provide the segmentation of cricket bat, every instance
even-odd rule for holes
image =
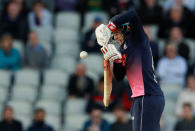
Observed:
[[[104,58],[104,95],[103,102],[106,108],[107,107],[109,106],[110,98],[112,90],[112,78],[111,73],[110,64],[109,60],[105,60]]]

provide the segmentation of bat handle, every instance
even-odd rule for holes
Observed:
[[[105,107],[108,107],[110,99],[110,96],[112,88],[112,86],[111,88],[112,84],[111,81],[112,83],[110,76],[111,78],[110,71],[110,64],[109,60],[105,60],[104,58],[104,101],[103,99]]]
[[[107,70],[109,67],[109,60],[105,60],[104,58],[104,70]]]

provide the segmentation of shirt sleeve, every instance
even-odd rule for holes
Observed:
[[[175,75],[178,76],[184,76],[186,73],[187,69],[187,65],[185,59],[184,59],[180,57],[178,57],[178,62],[181,64],[178,64],[177,68],[171,68],[169,71],[170,73]]]
[[[112,20],[112,22],[117,26],[115,27],[119,28],[123,25],[121,24],[128,23],[129,21],[130,25],[130,31],[132,32],[131,35],[133,35],[134,38],[139,38],[140,40],[141,35],[142,37],[144,33],[145,35],[143,28],[140,18],[137,14],[135,10],[135,9],[132,8],[130,9],[126,12],[119,15],[114,16]]]
[[[178,98],[178,100],[176,106],[176,113],[179,117],[181,114],[182,110],[182,106],[184,102],[184,97],[185,99],[184,93],[181,93]]]
[[[51,26],[52,24],[52,16],[50,12],[48,10],[44,9],[44,11],[42,13],[44,17],[45,18],[41,20],[41,24],[44,26]]]
[[[123,63],[115,63],[114,61],[113,68],[113,72],[116,80],[121,80],[125,77],[126,73],[125,67],[121,64]]]

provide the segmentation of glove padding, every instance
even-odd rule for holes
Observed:
[[[103,46],[107,45],[109,41],[111,36],[111,32],[106,25],[102,24],[98,26],[95,31],[96,36],[98,44],[102,46]]]
[[[113,44],[109,44],[104,46],[101,48],[102,53],[104,54],[104,58],[105,60],[109,60],[111,62],[117,62],[117,64],[120,60],[121,62],[122,57],[120,52],[119,51],[118,52],[116,48]]]

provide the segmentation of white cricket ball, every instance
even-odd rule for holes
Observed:
[[[88,57],[88,53],[86,51],[82,51],[81,53],[80,51],[80,58],[82,59],[86,59]]]

